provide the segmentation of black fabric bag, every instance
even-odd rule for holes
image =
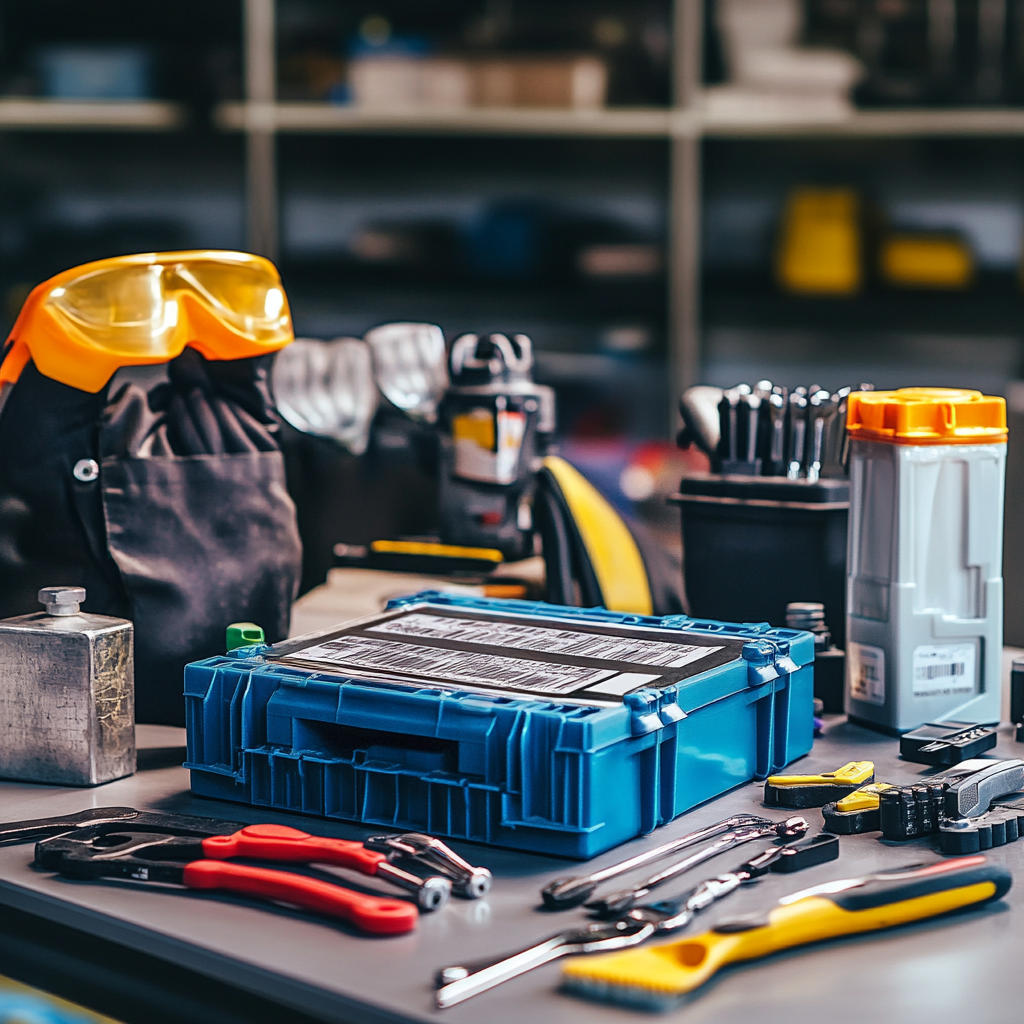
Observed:
[[[138,721],[183,725],[182,671],[185,663],[224,652],[224,628],[233,621],[254,621],[264,628],[269,643],[285,638],[301,569],[301,546],[277,437],[278,425],[267,388],[269,358],[209,362],[190,348],[167,366],[169,380],[147,390],[128,382],[88,394],[41,375],[30,362],[0,405],[0,618],[37,610],[36,592],[45,585],[79,585],[87,588],[86,611],[130,618],[135,624],[136,713]]]

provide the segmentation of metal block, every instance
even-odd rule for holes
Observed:
[[[135,771],[133,625],[127,620],[81,612],[77,604],[86,597],[82,588],[48,588],[40,593],[40,601],[48,606],[46,611],[0,620],[0,777],[34,782],[89,786],[130,775]]]

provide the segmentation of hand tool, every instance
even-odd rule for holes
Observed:
[[[742,827],[726,833],[709,846],[676,863],[632,888],[619,891],[599,900],[589,902],[585,905],[601,917],[617,916],[627,910],[657,887],[719,854],[735,848],[747,842],[759,839],[774,838],[788,839],[803,836],[810,828],[809,822],[803,817],[795,816],[778,823]]]
[[[861,786],[874,780],[874,763],[869,761],[854,761],[833,771],[814,775],[773,775],[766,780],[764,791],[764,801],[765,805],[800,809],[818,807],[853,792]]]
[[[946,816],[952,818],[975,817],[987,811],[994,799],[1020,791],[1024,786],[1024,761],[1016,758],[992,762],[984,768],[950,782],[944,796],[944,809]]]
[[[1010,889],[1012,878],[1004,868],[988,863],[984,857],[978,856],[824,883],[786,896],[765,916],[757,914],[724,922],[706,933],[648,949],[639,949],[571,962],[563,968],[563,988],[575,994],[602,1001],[646,1009],[665,1010],[676,1004],[679,998],[700,987],[725,965],[758,958],[808,943],[895,926],[1001,898]]]
[[[415,895],[417,904],[424,911],[436,910],[448,901],[452,884],[441,876],[422,879],[391,864],[385,855],[358,842],[314,836],[290,827],[268,824],[243,826],[231,834],[203,834],[201,830],[187,829],[175,830],[173,819],[158,832],[133,824],[114,828],[106,825],[44,840],[37,844],[35,865],[75,877],[130,877],[142,858],[179,862],[183,861],[222,860],[241,857],[284,863],[324,864],[346,868],[391,882]],[[218,878],[215,869],[190,866],[185,878],[195,875],[205,878]],[[177,881],[181,863],[175,863],[169,880]],[[224,877],[233,876],[226,869]]]
[[[884,838],[901,840],[914,838],[936,832],[946,818],[956,819],[979,816],[987,811],[994,800],[1017,792],[1024,787],[1024,762],[1018,759],[995,760],[969,759],[942,774],[909,786],[893,787],[880,794],[880,827]]]
[[[801,477],[805,455],[807,426],[807,399],[805,393],[800,393],[805,389],[797,389],[789,395],[788,410],[789,427],[786,452],[787,469],[786,474],[789,479],[797,480]]]
[[[839,852],[837,837],[825,834],[801,842],[772,847],[742,865],[734,871],[705,880],[679,898],[633,907],[611,921],[598,922],[559,933],[526,950],[494,959],[443,968],[435,976],[437,1004],[442,1008],[455,1005],[539,966],[564,956],[630,948],[654,937],[672,934],[688,926],[696,915],[718,900],[769,871],[792,872],[836,859]]]
[[[366,839],[363,845],[368,849],[383,853],[390,858],[406,858],[430,867],[450,880],[452,892],[467,899],[476,899],[485,895],[491,888],[492,876],[488,869],[471,865],[441,841],[428,835],[417,833],[373,836]]]
[[[765,406],[767,411],[768,429],[767,449],[764,455],[765,476],[785,475],[786,468],[785,457],[785,424],[787,405],[787,393],[785,388],[776,387],[766,401]]]
[[[724,834],[734,829],[746,826],[775,824],[769,819],[751,814],[740,814],[722,820],[712,825],[696,830],[669,842],[586,876],[558,878],[549,883],[542,889],[541,894],[545,906],[554,910],[568,909],[580,905],[591,896],[599,884],[655,861],[666,858],[689,847]]]
[[[822,466],[825,459],[829,432],[837,410],[837,404],[826,390],[821,390],[811,395],[808,404],[806,474],[808,481],[815,482],[820,478]]]
[[[937,766],[955,765],[969,758],[973,758],[996,745],[998,737],[995,727],[950,721],[938,723],[928,723],[900,737],[900,755],[905,760]]]
[[[823,820],[827,830],[840,835],[862,834],[880,830],[879,809],[880,793],[893,787],[887,783],[872,783],[863,786],[839,800],[825,805],[822,809]]]
[[[414,929],[418,914],[416,907],[406,901],[355,892],[336,883],[279,870],[223,862],[225,858],[240,856],[290,863],[325,863],[357,869],[414,887],[380,868],[389,866],[383,857],[356,844],[338,846],[342,841],[314,837],[282,825],[247,826],[231,836],[194,837],[124,830],[93,835],[57,836],[37,844],[35,865],[74,879],[112,878],[180,885],[187,888],[228,891],[295,906],[346,920],[365,931],[377,934],[398,934]]]
[[[687,389],[680,400],[680,411],[684,425],[677,438],[680,447],[688,447],[691,442],[711,458],[715,460],[721,433],[718,406],[722,399],[723,389],[710,386],[698,385]]]
[[[24,843],[68,832],[72,832],[80,828],[105,823],[112,823],[122,825],[128,822],[136,823],[147,816],[147,812],[142,812],[130,807],[111,806],[111,807],[90,808],[79,812],[37,819],[0,823],[0,844]],[[162,819],[163,815],[152,815],[152,817]]]

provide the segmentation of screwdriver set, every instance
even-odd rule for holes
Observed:
[[[861,384],[856,388],[844,387],[833,393],[818,385],[788,389],[763,379],[754,385],[740,384],[723,392],[717,407],[718,417],[717,443],[711,452],[713,469],[726,475],[777,476],[814,482],[823,477],[845,477],[847,396],[854,390],[871,390],[871,385]],[[684,397],[684,419],[691,420],[708,411],[702,405],[697,412],[688,408]],[[712,433],[705,426],[700,432],[691,430],[694,440]]]

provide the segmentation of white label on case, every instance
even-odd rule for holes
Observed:
[[[975,646],[971,643],[918,645],[913,653],[913,692],[915,697],[951,696],[971,694],[975,692]]]
[[[850,641],[847,646],[847,655],[850,661],[849,672],[850,694],[854,699],[879,706],[885,704],[885,653],[882,648]]]

